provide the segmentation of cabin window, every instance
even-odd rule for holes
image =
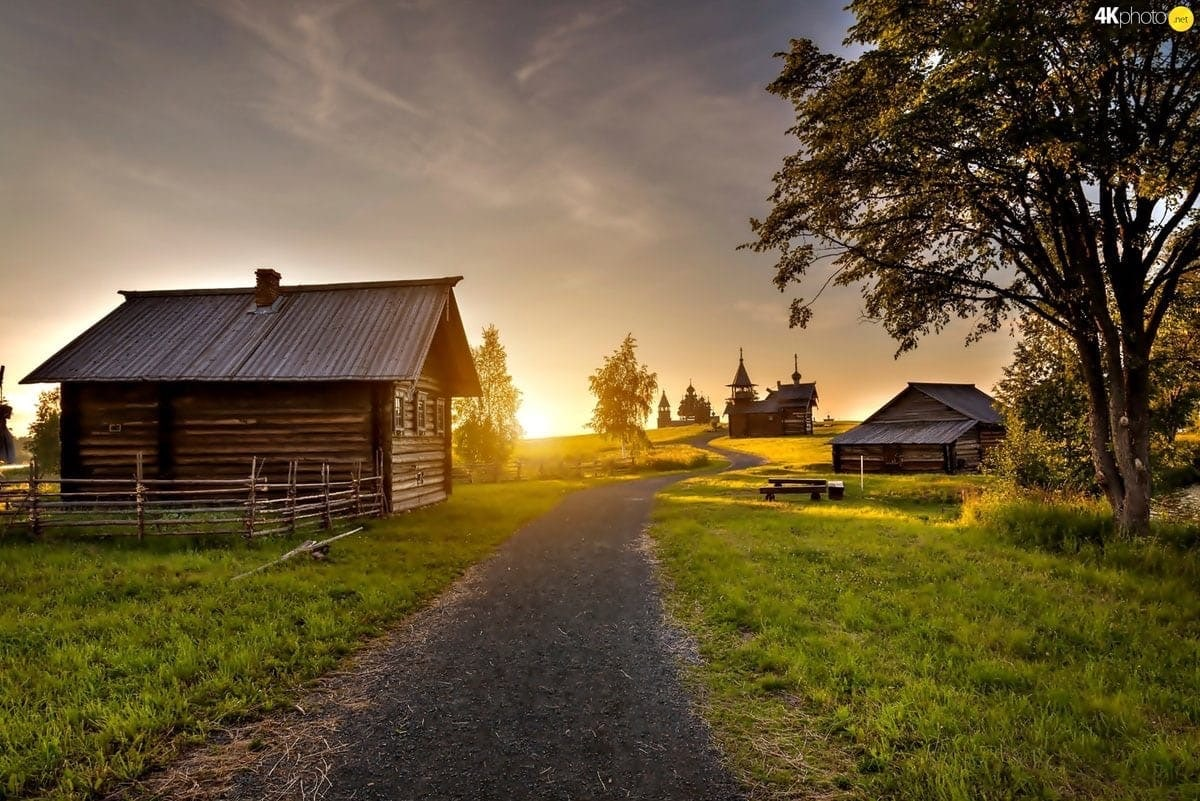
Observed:
[[[445,420],[445,413],[446,411],[444,398],[436,398],[436,426],[435,430],[437,435],[441,436],[445,434],[446,425]]]
[[[394,431],[403,434],[407,426],[406,412],[407,394],[403,389],[396,388],[394,393],[393,422]]]
[[[426,434],[427,422],[427,394],[423,392],[417,393],[416,410],[416,430],[418,435],[422,435]]]

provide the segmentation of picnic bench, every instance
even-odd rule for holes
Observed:
[[[827,495],[832,500],[842,500],[844,496],[844,481],[828,481],[824,479],[815,479],[780,477],[767,477],[768,486],[760,487],[759,492],[766,501],[774,501],[777,494],[808,494],[812,500],[820,500],[822,495]]]

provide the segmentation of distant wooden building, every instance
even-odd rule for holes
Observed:
[[[315,480],[323,462],[344,475],[360,465],[365,474],[381,468],[392,510],[398,511],[444,500],[451,492],[451,397],[477,395],[481,390],[452,289],[462,278],[281,287],[277,271],[260,269],[255,288],[125,292],[123,303],[26,377],[24,383],[59,382],[62,386],[62,473],[64,478],[130,478],[141,453],[147,475],[169,479],[246,477],[255,456],[270,479],[283,480],[289,461],[298,460],[301,480]]]
[[[1004,439],[1005,430],[991,398],[971,384],[924,383],[910,382],[906,388],[858,426],[832,439],[834,472],[858,471],[861,458],[863,469],[868,472],[940,472],[953,473],[978,470],[984,454]]]
[[[673,419],[671,415],[671,406],[664,391],[661,397],[658,409],[657,427],[661,428],[699,424],[708,425],[712,419],[712,410],[711,403],[707,397],[699,395],[690,381],[678,409],[678,417]]]
[[[801,383],[798,368],[798,356],[794,357],[794,370],[791,384],[777,383],[776,388],[767,390],[766,398],[758,399],[756,384],[752,383],[745,368],[743,354],[739,350],[739,364],[733,381],[729,386],[732,392],[724,411],[729,420],[729,434],[730,438],[806,435],[813,434],[813,409],[819,405],[815,382]]]

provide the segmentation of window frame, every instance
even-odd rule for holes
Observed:
[[[393,432],[403,436],[407,434],[407,397],[408,393],[406,389],[397,386],[394,388],[393,403]]]

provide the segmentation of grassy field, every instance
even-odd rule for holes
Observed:
[[[267,712],[295,696],[304,682],[328,670],[369,636],[431,599],[471,564],[488,555],[519,526],[545,511],[580,482],[529,482],[457,488],[449,503],[370,524],[367,531],[337,542],[325,563],[301,557],[239,582],[229,582],[234,575],[274,559],[296,543],[275,539],[246,544],[238,538],[207,542],[152,539],[144,542],[95,540],[36,543],[0,539],[0,799],[31,798],[84,799],[118,780],[137,776],[216,727]]]
[[[987,526],[984,514],[962,517],[959,499],[977,494],[987,482],[981,477],[866,476],[865,492],[847,475],[847,500],[760,502],[755,491],[765,475],[788,471],[830,477],[828,436],[779,440],[717,440],[712,444],[754,451],[775,463],[747,471],[695,478],[662,492],[653,527],[673,615],[699,642],[702,660],[689,674],[717,738],[757,799],[1192,799],[1200,797],[1200,580],[1196,554],[1153,545],[1119,544],[1064,554],[1019,547]]]
[[[620,443],[597,434],[580,435],[520,440],[513,454],[513,459],[522,462],[531,474],[536,474],[539,464],[553,470],[564,464],[613,460],[620,458]],[[634,467],[639,471],[667,470],[702,466],[708,463],[708,453],[685,442],[710,430],[707,426],[696,425],[662,429],[647,429],[651,447],[637,455]]]

